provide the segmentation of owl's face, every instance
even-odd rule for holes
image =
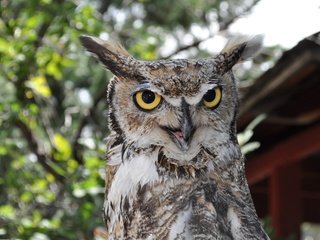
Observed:
[[[220,76],[214,72],[214,66],[211,59],[195,61],[183,61],[179,60],[154,62],[139,62],[141,79],[124,79],[117,77],[112,80],[109,92],[113,115],[124,135],[127,142],[134,142],[136,146],[144,148],[152,145],[161,146],[169,157],[179,160],[189,160],[195,157],[202,147],[212,146],[214,141],[219,142],[224,138],[228,137],[234,122],[237,99],[235,84],[231,74]]]
[[[147,148],[151,146],[160,146],[168,157],[182,161],[188,161],[192,159],[204,148],[208,148],[229,141],[235,141],[235,123],[238,101],[236,85],[231,70],[232,66],[246,53],[247,43],[243,43],[228,48],[214,58],[195,60],[164,60],[148,62],[136,60],[118,45],[110,44],[94,38],[82,37],[82,42],[88,50],[96,54],[106,67],[110,69],[116,76],[110,82],[108,93],[111,127],[120,134],[127,143],[133,143],[138,148]]]

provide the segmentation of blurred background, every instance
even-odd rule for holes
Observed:
[[[320,29],[319,1],[231,0],[152,0],[113,0],[0,0],[0,239],[31,239],[36,240],[59,239],[99,239],[103,225],[102,210],[104,194],[105,138],[108,134],[106,115],[107,108],[105,92],[108,81],[112,76],[87,53],[79,43],[79,36],[83,34],[118,40],[137,58],[148,60],[163,58],[194,58],[207,57],[219,52],[229,38],[244,34],[265,34],[265,46],[255,59],[244,63],[236,68],[242,99],[239,123],[239,141],[247,158],[247,174],[257,211],[272,239],[300,239],[311,240],[320,239],[319,227],[320,217],[320,112],[320,80],[320,37],[317,33]]]

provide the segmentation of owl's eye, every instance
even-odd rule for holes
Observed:
[[[218,106],[221,100],[222,96],[222,91],[220,87],[215,87],[207,92],[203,97],[203,103],[207,108],[211,108],[212,109]]]
[[[136,105],[143,110],[148,111],[150,111],[154,109],[160,104],[162,99],[161,96],[151,91],[147,90],[142,90],[144,91],[140,91],[134,94],[133,98]]]

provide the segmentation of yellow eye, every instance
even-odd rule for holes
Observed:
[[[133,96],[135,104],[141,109],[146,111],[150,111],[154,109],[160,104],[162,99],[161,96],[151,91],[147,90],[142,90],[144,91],[140,91],[134,94],[134,96]]]
[[[203,97],[203,102],[206,107],[212,109],[218,106],[221,100],[222,96],[222,91],[220,87],[216,87],[216,88],[209,90]]]

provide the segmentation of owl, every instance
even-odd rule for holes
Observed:
[[[248,39],[231,40],[219,54],[210,58],[145,61],[136,59],[117,43],[83,35],[80,39],[85,48],[96,56],[104,66],[114,74],[108,85],[109,122],[110,134],[107,139],[106,195],[103,213],[109,239],[229,239],[268,239],[260,223],[253,205],[245,175],[244,159],[236,138],[236,121],[239,104],[236,81],[232,72],[232,66],[252,56],[261,46],[262,37],[258,36]]]

